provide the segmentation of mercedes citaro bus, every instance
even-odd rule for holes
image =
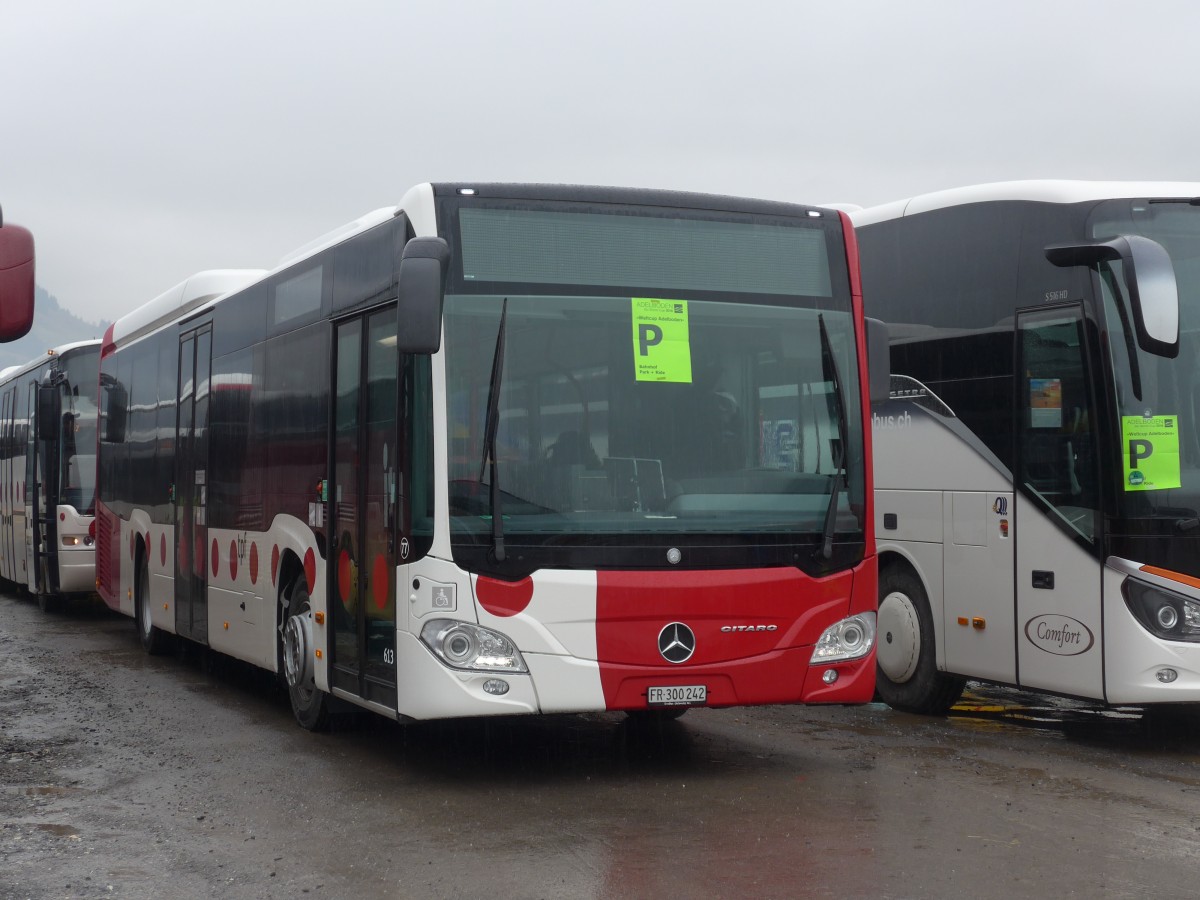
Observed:
[[[376,211],[297,251],[270,272],[217,270],[195,276],[112,325],[101,356],[97,578],[105,601],[134,618],[148,650],[179,637],[283,674],[300,724],[322,728],[335,705],[348,704],[402,719],[615,710],[672,718],[692,706],[868,702],[874,689],[875,570],[864,326],[853,232],[843,213],[813,207],[682,193],[556,186],[422,184],[396,205]]]

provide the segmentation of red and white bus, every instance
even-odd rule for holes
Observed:
[[[297,251],[270,272],[203,272],[114,324],[102,347],[97,582],[108,605],[136,618],[144,646],[154,652],[173,634],[285,675],[299,723],[320,729],[335,704],[347,703],[400,719],[615,710],[674,717],[691,706],[867,702],[873,697],[876,584],[864,329],[854,235],[844,214],[812,207],[682,193],[558,186],[427,184],[414,187],[398,206],[378,210]]]
[[[0,372],[0,579],[36,595],[44,612],[56,609],[68,595],[94,592],[94,517],[97,392],[100,341],[94,340],[59,346],[26,363]]]

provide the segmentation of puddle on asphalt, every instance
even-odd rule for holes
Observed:
[[[37,829],[59,837],[75,838],[79,838],[79,833],[74,827],[63,824],[43,824],[33,826]]]
[[[26,794],[30,796],[65,796],[77,791],[77,789],[68,787],[58,786],[39,786],[27,788]]]

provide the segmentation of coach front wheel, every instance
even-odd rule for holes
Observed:
[[[299,574],[287,594],[281,633],[283,668],[294,714],[300,726],[313,731],[323,731],[329,727],[331,697],[315,686],[313,626],[313,614],[305,575]]]
[[[960,697],[965,685],[965,679],[939,672],[936,666],[936,649],[932,615],[925,592],[919,580],[910,571],[893,566],[880,572],[879,589],[876,690],[880,698],[894,708],[918,713],[940,715],[946,713]]]

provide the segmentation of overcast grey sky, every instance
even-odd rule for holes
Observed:
[[[340,0],[336,3],[205,0],[189,5],[153,0],[0,0],[0,200],[6,217],[36,234],[38,282],[87,321],[118,317],[202,268],[273,267],[284,253],[365,212],[395,203],[411,184],[432,180],[573,182],[681,189],[807,202],[845,201],[868,205],[962,184],[1018,178],[1198,180],[1195,55],[1188,49],[1200,23],[1200,3],[1145,0],[946,2],[691,0],[513,0]]]

